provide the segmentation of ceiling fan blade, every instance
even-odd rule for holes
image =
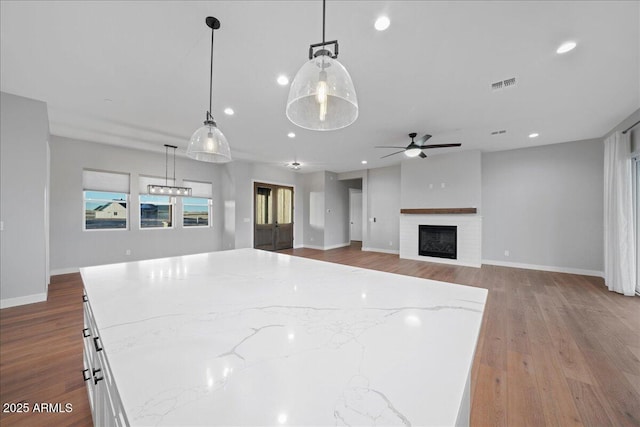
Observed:
[[[419,147],[422,149],[438,148],[453,147],[458,147],[462,145],[459,143],[452,143],[450,144],[440,144],[424,145]]]
[[[375,146],[375,148],[396,148],[403,149],[407,147],[402,146]]]
[[[432,137],[432,135],[426,134],[414,143],[418,144],[416,145],[420,145],[422,144]]]
[[[422,152],[420,152],[419,157],[425,159],[423,158],[427,158],[427,155]]]
[[[402,150],[400,151],[386,155],[382,157],[381,158],[381,159],[395,155],[401,153],[402,153],[406,150]]]

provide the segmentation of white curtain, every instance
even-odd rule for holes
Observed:
[[[616,132],[604,141],[605,154],[604,159],[604,242],[605,262],[604,271],[606,284],[609,290],[630,296],[634,296],[636,272],[635,259],[632,183],[632,166],[629,135]]]

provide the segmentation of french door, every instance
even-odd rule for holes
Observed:
[[[268,250],[277,250],[291,248],[293,247],[293,188],[291,187],[256,182],[254,185],[254,248]]]

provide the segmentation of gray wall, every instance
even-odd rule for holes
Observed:
[[[482,154],[483,244],[483,259],[488,260],[597,271],[601,271],[603,267],[603,140],[580,141],[507,151]],[[505,250],[510,251],[510,256],[503,255]]]
[[[368,218],[363,245],[363,249],[389,251],[399,251],[399,233],[401,173],[400,165],[368,170],[366,190],[363,187],[363,192],[367,191],[367,212]],[[375,222],[370,221],[375,217]]]
[[[0,92],[0,217],[3,229],[0,234],[0,306],[39,301],[45,298],[49,278],[48,263],[48,209],[47,205],[48,187],[48,149],[49,129],[47,107],[45,103]]]
[[[304,246],[320,247],[324,247],[325,213],[324,205],[325,201],[325,172],[316,172],[302,175],[303,187],[303,210],[304,214],[303,223],[304,226],[303,237]]]
[[[349,244],[349,192],[347,182],[338,180],[338,174],[331,172],[325,172],[325,226],[324,247],[336,247],[334,246]]]
[[[283,167],[278,167],[261,164],[239,161],[234,161],[224,166],[222,181],[222,193],[224,200],[226,221],[223,233],[224,249],[253,247],[253,190],[254,182],[270,183],[294,187],[294,246],[301,246],[303,239],[303,209],[304,199],[300,175]]]
[[[401,165],[401,208],[449,208],[476,207],[480,213],[481,195],[481,151],[463,151],[460,152],[430,156],[425,159],[418,158],[403,161]]]
[[[79,267],[212,251],[221,249],[224,220],[223,198],[220,189],[220,166],[195,161],[180,157],[176,157],[176,177],[179,184],[182,179],[212,182],[214,186],[212,228],[183,229],[177,220],[173,229],[139,229],[138,175],[165,176],[165,155],[52,136],[51,150],[51,269],[61,271],[73,270]],[[109,171],[130,173],[129,230],[105,230],[83,231],[84,210],[83,201],[82,173],[85,168]],[[126,255],[126,250],[130,250],[132,255]]]

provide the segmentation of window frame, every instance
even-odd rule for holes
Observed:
[[[181,215],[182,219],[181,223],[183,229],[193,229],[212,228],[212,198],[206,197],[188,196],[190,197],[183,197],[181,200]],[[185,199],[201,199],[206,201],[207,213],[207,225],[185,225],[185,206],[205,206],[205,204],[185,204]]]
[[[83,190],[82,217],[82,222],[83,232],[88,231],[88,232],[99,231],[128,231],[130,228],[130,223],[129,219],[130,213],[130,194],[116,191]],[[86,211],[87,201],[109,203],[116,201],[115,199],[87,198],[87,192],[98,193],[102,193],[121,194],[125,196],[125,200],[126,208],[125,206],[126,213],[124,217],[125,219],[125,227],[109,228],[87,228],[87,224]]]
[[[146,194],[139,194],[138,199],[138,225],[140,230],[170,230],[175,229],[176,217],[176,197],[172,196],[164,195],[153,195],[144,193]],[[170,206],[171,225],[166,227],[144,227],[142,223],[142,208],[143,204],[147,204],[150,202],[143,202],[142,198],[146,196],[149,197],[167,197],[170,201],[167,203],[152,203],[156,205]]]

